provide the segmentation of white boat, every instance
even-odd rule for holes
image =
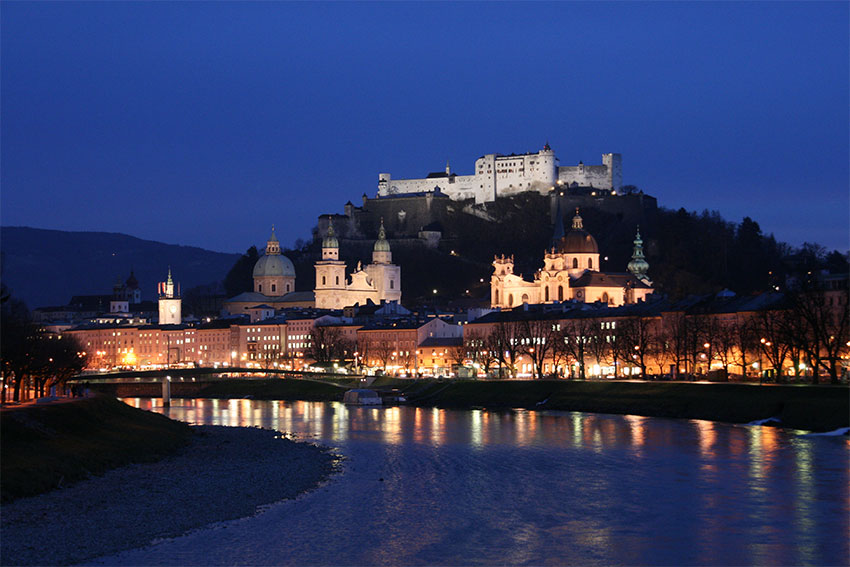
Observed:
[[[343,402],[348,405],[382,405],[382,400],[380,395],[373,390],[365,389],[352,389],[345,392],[343,399]]]

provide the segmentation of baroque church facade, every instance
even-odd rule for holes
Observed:
[[[315,308],[338,309],[356,304],[363,305],[370,301],[377,304],[384,302],[401,302],[401,267],[392,263],[392,255],[382,220],[377,238],[373,248],[372,263],[363,267],[359,262],[349,279],[346,275],[346,265],[339,257],[339,242],[335,235],[332,222],[329,226],[327,234],[322,243],[322,259],[316,263]]]
[[[600,255],[595,238],[584,230],[581,216],[577,208],[572,221],[572,229],[565,234],[559,210],[557,216],[553,245],[544,255],[544,267],[534,275],[533,281],[527,281],[520,275],[514,274],[514,257],[496,256],[493,263],[494,272],[491,278],[491,308],[511,308],[526,304],[552,303],[573,300],[590,303],[598,301],[613,306],[642,301],[653,292],[652,283],[647,275],[649,265],[644,258],[639,230],[636,236],[633,254],[627,273],[600,272]]]
[[[224,310],[231,314],[250,314],[253,320],[257,313],[272,313],[277,309],[298,307],[307,308],[340,309],[357,304],[364,305],[370,301],[377,304],[384,302],[401,302],[401,267],[392,263],[392,254],[382,222],[374,245],[371,264],[363,266],[359,263],[350,276],[346,276],[346,264],[340,257],[339,242],[334,233],[332,223],[322,243],[321,259],[315,263],[316,283],[314,291],[296,291],[296,273],[292,261],[281,253],[280,245],[273,228],[263,256],[258,259],[253,270],[253,291],[242,293],[224,302]]]

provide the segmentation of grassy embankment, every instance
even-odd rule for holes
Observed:
[[[489,409],[514,408],[561,410],[696,419],[735,423],[746,423],[772,417],[779,418],[784,427],[814,431],[827,431],[850,426],[850,390],[845,386],[816,386],[680,383],[589,382],[573,381],[512,381],[490,382],[460,381],[412,385],[408,390],[409,398],[414,404],[452,408],[484,407]]]
[[[411,404],[449,408],[476,408],[499,409],[517,408],[576,411],[710,420],[733,423],[743,423],[775,417],[786,427],[814,431],[827,431],[850,426],[850,391],[847,386],[767,385],[719,383],[566,381],[562,380],[524,381],[402,380],[379,376],[370,387],[376,389],[397,388],[405,392]],[[332,384],[305,380],[257,380],[231,379],[204,383],[182,383],[194,389],[180,393],[181,383],[173,382],[172,397],[241,398],[320,401],[341,401],[344,389],[358,386],[357,380]],[[134,384],[108,385],[108,393],[122,397],[159,396],[159,385],[152,385],[148,393],[133,391]]]
[[[7,502],[19,497],[36,495],[128,463],[152,461],[174,452],[187,443],[191,433],[190,427],[184,423],[173,421],[161,415],[136,409],[109,397],[99,396],[71,401],[6,408],[0,412],[0,449],[2,453],[0,464],[0,500]]]

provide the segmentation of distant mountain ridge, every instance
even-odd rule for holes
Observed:
[[[157,283],[165,280],[170,265],[176,283],[180,283],[184,292],[195,286],[221,282],[240,255],[211,251],[196,247],[169,244],[141,239],[121,233],[97,232],[77,232],[5,226],[0,228],[0,253],[3,257],[0,277],[15,298],[25,301],[29,308],[64,305],[75,295],[109,294],[117,280],[126,281],[132,269],[139,284],[143,299],[155,299]]]

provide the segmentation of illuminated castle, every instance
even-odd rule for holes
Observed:
[[[477,158],[473,175],[459,175],[452,173],[448,162],[444,172],[430,173],[425,179],[393,179],[389,173],[379,173],[378,196],[383,197],[394,195],[424,193],[442,193],[454,200],[474,199],[476,203],[492,202],[497,198],[534,190],[544,195],[557,186],[578,186],[615,191],[619,191],[622,185],[622,159],[620,154],[612,153],[602,154],[602,165],[587,166],[580,162],[577,166],[558,166],[554,152],[548,143],[540,151],[533,153],[504,155],[490,154]]]

